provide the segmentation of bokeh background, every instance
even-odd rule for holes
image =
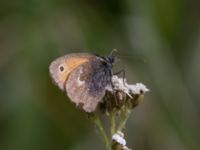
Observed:
[[[88,52],[106,55],[114,48],[118,49],[118,57],[122,60],[115,66],[116,71],[122,68],[126,69],[126,77],[129,83],[143,82],[151,91],[145,97],[144,102],[134,110],[128,122],[126,133],[128,141],[128,146],[136,150],[200,150],[200,79],[200,0],[155,0],[151,1],[143,0],[45,0],[24,0],[10,1],[0,0],[0,7],[0,150],[87,150],[91,149],[100,150],[105,149],[104,145],[92,124],[84,113],[74,107],[63,92],[53,85],[49,76],[48,67],[51,61],[58,56],[74,52]]]

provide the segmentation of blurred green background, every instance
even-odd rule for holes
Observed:
[[[84,113],[76,109],[63,92],[53,85],[49,76],[48,67],[51,61],[58,56],[74,52],[90,52],[105,55],[109,54],[113,48],[119,49],[118,55],[121,60],[116,66],[116,71],[124,67],[129,83],[143,82],[152,91],[147,94],[143,103],[135,109],[128,122],[126,133],[128,141],[128,146],[136,150],[200,150],[200,144],[200,68],[200,1],[194,0],[155,0],[151,1],[143,0],[45,0],[24,0],[10,1],[0,0],[0,7],[0,150],[86,150],[90,149],[101,150],[105,148],[93,125]]]

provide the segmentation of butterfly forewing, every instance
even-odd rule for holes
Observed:
[[[50,74],[55,84],[62,90],[64,90],[64,86],[67,79],[72,70],[79,66],[80,65],[91,60],[96,58],[96,56],[91,54],[85,53],[72,53],[58,58],[52,62],[49,68]]]

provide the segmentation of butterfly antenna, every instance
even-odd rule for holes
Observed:
[[[115,56],[115,54],[119,51],[117,49],[113,49],[109,55],[110,56]]]

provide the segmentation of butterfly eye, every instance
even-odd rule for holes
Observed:
[[[64,67],[62,66],[59,67],[59,68],[62,73],[64,71]]]

